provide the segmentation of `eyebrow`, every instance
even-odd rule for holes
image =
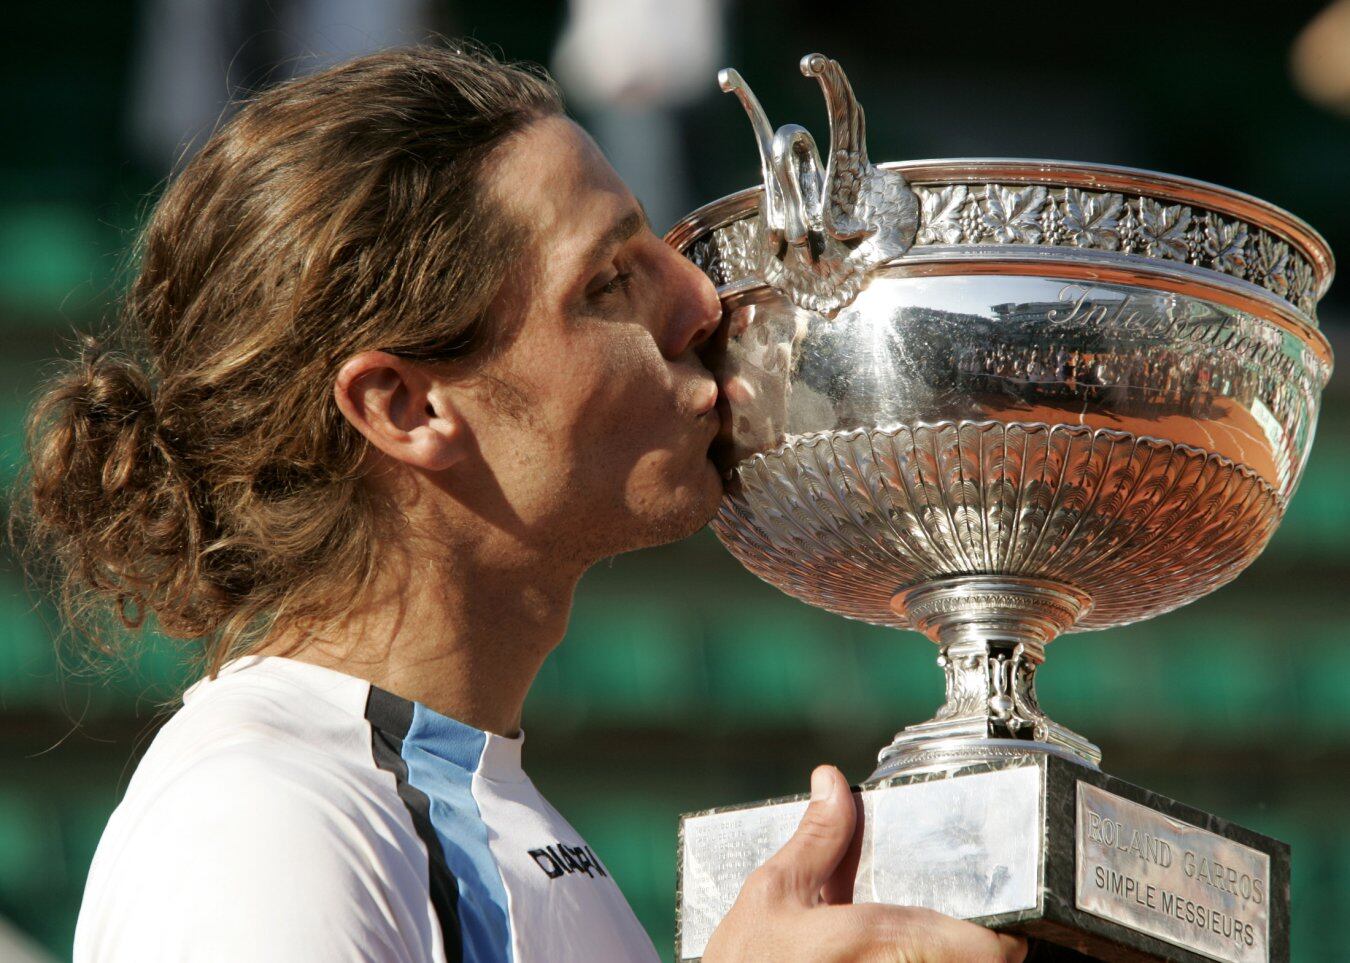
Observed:
[[[629,211],[612,225],[590,246],[585,257],[585,264],[590,265],[599,260],[602,254],[630,239],[650,223],[645,209],[639,200],[637,209]]]

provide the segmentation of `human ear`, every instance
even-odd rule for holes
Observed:
[[[334,382],[334,398],[344,417],[374,446],[386,455],[409,466],[427,471],[443,471],[461,459],[466,451],[467,428],[446,392],[437,386],[435,378],[425,366],[382,351],[367,351],[355,355],[343,364]]]

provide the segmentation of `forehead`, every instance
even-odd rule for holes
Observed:
[[[535,250],[548,261],[579,255],[616,217],[636,207],[636,200],[590,136],[572,120],[557,115],[532,122],[505,144],[490,173],[488,184],[507,212],[532,229]]]

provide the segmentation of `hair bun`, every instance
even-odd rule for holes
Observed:
[[[183,499],[170,494],[183,487],[174,479],[173,462],[156,426],[154,388],[144,368],[130,357],[108,351],[92,340],[85,340],[83,352],[46,389],[36,402],[28,423],[30,493],[29,524],[40,541],[64,546],[73,558],[66,562],[83,573],[86,583],[119,592],[143,578],[142,568],[161,546],[150,544],[151,524],[167,511],[179,516],[186,507]],[[101,519],[102,527],[94,530],[87,522],[92,518]]]
[[[153,413],[153,391],[149,378],[138,363],[126,357],[114,354],[104,349],[101,344],[90,339],[78,364],[83,381],[81,402],[87,407],[87,415],[92,418],[106,418],[123,421]]]
[[[153,386],[144,369],[134,359],[108,351],[90,338],[67,381],[67,431],[70,442],[85,449],[84,453],[99,462],[100,483],[105,495],[123,491],[136,482],[153,484],[149,476],[167,467],[166,452],[156,429]],[[71,451],[69,456],[73,464],[82,461],[81,452]]]

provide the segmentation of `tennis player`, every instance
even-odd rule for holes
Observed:
[[[103,834],[89,876],[73,949],[79,961],[650,961],[658,958],[602,859],[537,791],[521,767],[521,705],[542,661],[563,638],[578,578],[598,559],[687,536],[711,518],[722,488],[707,451],[719,427],[716,385],[696,354],[721,317],[709,279],[654,235],[633,196],[563,106],[547,76],[467,48],[422,47],[376,54],[266,91],[243,106],[168,185],[143,234],[139,269],[116,332],[88,349],[40,398],[33,413],[27,514],[34,541],[58,562],[70,615],[98,624],[154,622],[168,636],[205,641],[204,672],[148,749]],[[848,904],[839,866],[855,826],[852,797],[839,771],[823,766],[812,774],[813,799],[795,837],[751,879],[707,949],[707,963],[753,960],[1020,961],[1023,942],[924,910]]]

